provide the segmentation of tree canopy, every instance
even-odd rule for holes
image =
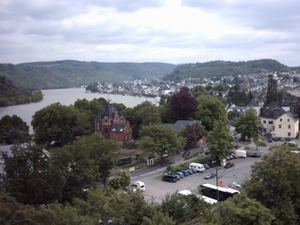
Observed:
[[[31,137],[29,133],[29,127],[26,122],[25,122],[19,117],[15,115],[11,116],[8,115],[4,116],[0,119],[0,142],[7,144],[22,143],[29,141]]]
[[[168,156],[174,155],[182,151],[185,145],[185,141],[182,137],[177,135],[176,131],[170,126],[166,125],[157,124],[153,125],[146,126],[141,128],[140,133],[141,137],[138,142],[138,146],[142,151],[144,156],[149,157],[153,157],[157,155],[161,157],[166,154],[170,155]]]
[[[209,131],[213,130],[214,126],[213,125],[215,120],[218,120],[223,122],[223,124],[227,124],[228,119],[227,118],[227,112],[226,112],[224,104],[217,98],[213,96],[209,95],[202,95],[198,97],[197,98],[199,103],[198,105],[198,109],[196,113],[196,118],[201,121],[203,126],[205,127],[207,131]]]
[[[232,142],[232,138],[230,134],[230,133],[226,127],[223,122],[218,120],[214,122],[213,130],[208,133],[207,141],[211,154],[212,159],[217,159],[219,163],[225,158],[223,157],[230,155],[232,152],[233,147],[231,143]]]
[[[67,143],[72,142],[73,137],[72,134],[72,128],[77,127],[77,119],[78,111],[71,107],[65,106],[58,103],[54,103],[38,111],[33,115],[33,119],[31,123],[34,131],[34,141],[38,144],[46,144],[54,146],[62,146]]]
[[[287,144],[273,147],[270,154],[264,156],[260,162],[255,163],[252,167],[252,172],[251,179],[244,184],[244,189],[250,198],[254,198],[274,213],[276,220],[271,224],[299,224],[300,220],[299,216],[300,214],[300,189],[298,179],[300,175],[300,158],[297,153],[291,153],[290,150],[295,150],[295,147],[292,147]]]
[[[259,131],[261,131],[263,127],[262,123],[261,122],[257,116],[255,110],[252,108],[248,109],[245,114],[241,114],[238,118],[236,118],[234,122],[235,130],[236,132],[241,134],[242,139],[245,139],[246,137],[249,139],[253,137],[256,138],[258,137]]]
[[[175,122],[178,120],[187,120],[194,119],[195,117],[195,111],[196,113],[198,103],[195,97],[191,94],[190,90],[186,87],[182,87],[178,93],[174,94],[170,97],[171,117],[173,122]]]

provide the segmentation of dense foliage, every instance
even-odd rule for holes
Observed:
[[[76,87],[91,84],[95,82],[111,82],[111,83],[137,79],[141,79],[159,77],[163,76],[174,69],[176,65],[165,63],[112,63],[90,62],[86,62],[71,60],[66,60],[64,61],[42,62],[25,63],[16,65],[10,64],[0,64],[0,72],[4,74],[8,79],[12,80],[17,87],[25,90],[48,89]]]
[[[171,80],[176,82],[180,82],[181,80],[186,79],[192,78],[193,79],[197,78],[210,77],[214,76],[216,77],[220,77],[232,75],[246,74],[268,72],[273,72],[277,71],[279,72],[284,71],[284,72],[293,70],[293,68],[290,68],[282,64],[275,60],[267,59],[260,59],[262,60],[242,61],[237,62],[223,61],[214,61],[202,63],[194,63],[184,64],[180,65],[174,69],[172,73],[167,74],[164,78],[164,80]]]
[[[0,143],[9,144],[22,143],[30,141],[31,137],[29,133],[29,127],[26,122],[25,122],[19,117],[15,115],[11,116],[8,115],[4,116],[0,119]]]
[[[28,103],[41,101],[43,98],[41,91],[33,91],[35,92],[25,91],[21,90],[14,85],[11,80],[7,79],[6,76],[2,76],[0,73],[0,107],[4,107],[12,105],[24,104]]]

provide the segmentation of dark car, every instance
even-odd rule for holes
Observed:
[[[251,152],[250,157],[259,158],[261,155],[258,153],[252,153]]]
[[[176,183],[178,179],[176,175],[165,175],[162,177],[162,181],[168,181],[166,182]]]
[[[268,140],[268,142],[272,142],[273,141],[271,137],[269,137]]]
[[[210,150],[209,149],[205,149],[204,151],[205,155],[206,155],[210,154]]]
[[[185,151],[182,156],[182,157],[186,157],[190,155],[190,152],[189,151]]]
[[[210,173],[209,173],[203,178],[206,179],[211,179],[217,176],[216,175],[216,174],[212,172]]]
[[[234,167],[234,163],[229,162],[223,167],[225,168],[229,168]]]
[[[290,137],[286,137],[285,140],[287,141],[291,141],[291,138]]]
[[[210,169],[210,165],[208,163],[204,163],[203,165],[205,168],[206,169]]]
[[[285,138],[284,137],[280,137],[279,141],[280,140],[281,141],[285,141]]]
[[[274,137],[274,141],[279,141],[281,139],[278,137]]]

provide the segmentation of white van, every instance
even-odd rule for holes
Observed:
[[[197,171],[198,172],[204,172],[205,170],[205,168],[203,164],[197,163],[190,163],[189,165],[189,169],[193,169]]]
[[[136,181],[135,183],[131,185],[131,189],[135,191],[138,190],[145,191],[146,189],[144,182],[140,181]]]
[[[181,190],[183,191],[179,191],[178,194],[181,196],[187,196],[192,194],[192,192],[188,190]]]
[[[241,150],[239,149],[233,152],[240,158],[246,158],[247,156],[247,154],[246,150]]]

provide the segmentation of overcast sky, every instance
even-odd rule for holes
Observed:
[[[300,66],[300,0],[295,0],[0,0],[0,63],[16,63],[70,59],[84,61],[113,62],[161,62],[177,64],[186,63],[206,62],[215,60],[238,61],[244,61],[267,58],[276,60],[288,66]]]

